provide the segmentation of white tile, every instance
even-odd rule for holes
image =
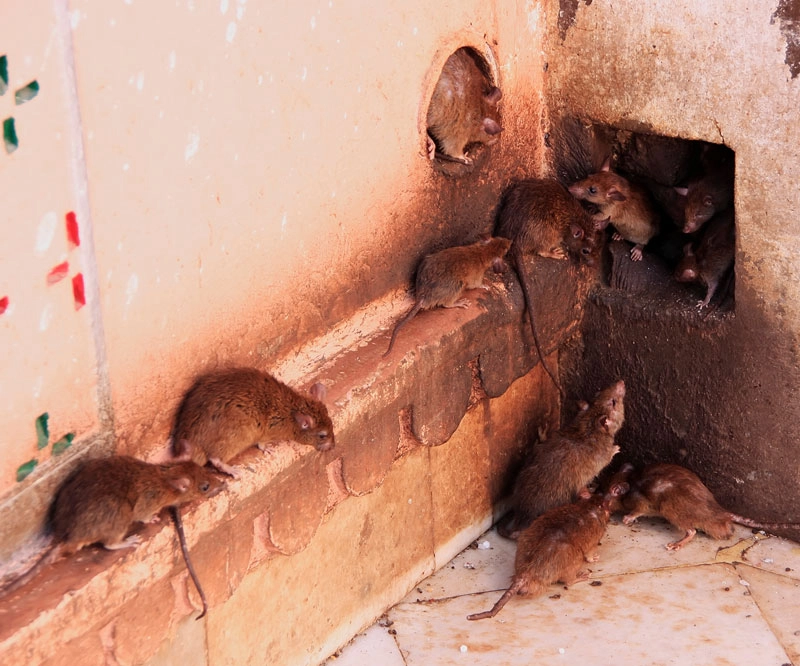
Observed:
[[[761,541],[746,553],[744,559],[746,563],[771,572],[796,579],[800,579],[800,544],[778,537],[772,537],[768,539]]]
[[[339,657],[331,657],[325,662],[325,666],[405,666],[405,661],[392,635],[388,633],[391,627],[385,628],[375,623],[364,632],[358,635],[341,650]]]
[[[617,518],[613,518],[608,528],[598,553],[600,560],[589,566],[595,577],[693,565],[714,562],[719,549],[728,547],[752,535],[750,529],[736,526],[732,539],[718,541],[698,532],[695,538],[678,551],[666,550],[666,544],[677,540],[682,537],[681,532],[662,519],[654,518],[641,518],[631,527],[626,526]]]
[[[742,579],[750,583],[749,589],[761,612],[794,664],[800,664],[800,580],[764,571],[755,567],[739,564],[736,569]]]
[[[483,549],[471,546],[466,549],[432,576],[418,584],[401,603],[445,598],[463,594],[499,589],[508,585],[513,572],[513,563],[516,550],[516,543],[498,536],[494,529],[479,537],[476,543],[489,542],[489,548]]]
[[[581,582],[568,590],[554,585],[546,595],[536,599],[516,597],[493,619],[469,622],[465,615],[490,608],[499,595],[495,592],[455,597],[439,602],[400,604],[389,612],[408,666],[460,664],[496,666],[568,664],[660,665],[705,666],[712,664],[768,664],[778,666],[789,661],[731,564],[718,564],[608,577],[597,588]]]

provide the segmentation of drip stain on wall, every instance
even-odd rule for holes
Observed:
[[[786,41],[785,62],[789,67],[792,79],[796,78],[800,70],[800,0],[780,0],[777,8],[770,21],[774,24],[776,17],[780,22],[781,31]]]

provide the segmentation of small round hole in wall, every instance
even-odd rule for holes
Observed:
[[[427,147],[429,156],[435,168],[450,175],[461,175],[470,172],[484,161],[489,147],[498,141],[502,129],[499,107],[502,94],[494,82],[489,64],[475,48],[465,46],[459,48],[446,59],[435,85],[426,114]]]

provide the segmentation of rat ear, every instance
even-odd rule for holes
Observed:
[[[495,104],[502,99],[502,94],[501,90],[497,87],[493,87],[489,92],[484,95],[485,100],[490,103]]]
[[[579,490],[577,494],[579,498],[584,499],[589,499],[592,497],[592,493],[588,488],[584,486]]]
[[[609,419],[606,415],[602,415],[597,418],[596,423],[599,428],[604,430],[608,430],[609,421],[610,423]]]
[[[579,239],[584,237],[585,233],[583,229],[580,225],[573,222],[570,226],[571,233],[573,238]]]
[[[611,156],[609,155],[604,161],[601,167],[601,171],[610,171],[611,163]]]
[[[176,455],[173,456],[173,462],[180,462],[191,461],[192,457],[193,449],[194,448],[190,441],[186,439],[179,439],[176,443],[173,449]]]
[[[500,258],[495,258],[492,263],[493,272],[500,274],[504,273],[505,269],[505,262]]]
[[[181,493],[187,492],[191,486],[191,480],[187,477],[178,477],[180,478],[170,479],[168,482],[174,489]]]
[[[315,421],[310,415],[299,412],[295,412],[294,415],[295,420],[301,430],[307,430],[311,428],[315,425]]]
[[[589,406],[590,406],[588,402],[584,400],[579,400],[577,404],[579,411],[582,412],[588,410]]]
[[[685,197],[688,196],[688,188],[686,187],[674,187],[675,192],[681,196]]]
[[[630,487],[627,482],[619,482],[612,485],[609,489],[609,494],[615,497],[619,497],[628,493]]]
[[[315,399],[321,402],[324,402],[327,392],[325,385],[317,381],[309,390],[309,394]]]
[[[627,200],[627,197],[616,188],[612,188],[608,191],[607,198],[612,200],[622,202]]]
[[[493,119],[485,116],[482,123],[483,129],[487,134],[492,135],[498,134],[502,131],[502,127]]]

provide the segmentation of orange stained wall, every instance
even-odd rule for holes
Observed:
[[[164,448],[174,407],[194,374],[205,368],[234,362],[272,369],[290,383],[298,372],[279,368],[302,344],[324,334],[376,299],[397,304],[421,253],[473,238],[490,225],[491,208],[503,181],[537,170],[541,113],[543,9],[536,3],[489,1],[374,3],[346,0],[295,2],[172,0],[158,3],[141,0],[8,0],[0,27],[0,55],[6,56],[9,83],[0,103],[3,116],[15,118],[17,149],[0,149],[3,237],[0,249],[0,298],[3,363],[0,367],[0,495],[5,508],[90,447],[152,457]],[[502,90],[505,134],[492,152],[489,172],[475,176],[454,214],[455,181],[434,172],[425,156],[424,116],[432,89],[446,56],[466,44],[484,53]],[[36,80],[39,93],[17,105],[14,92]]]

